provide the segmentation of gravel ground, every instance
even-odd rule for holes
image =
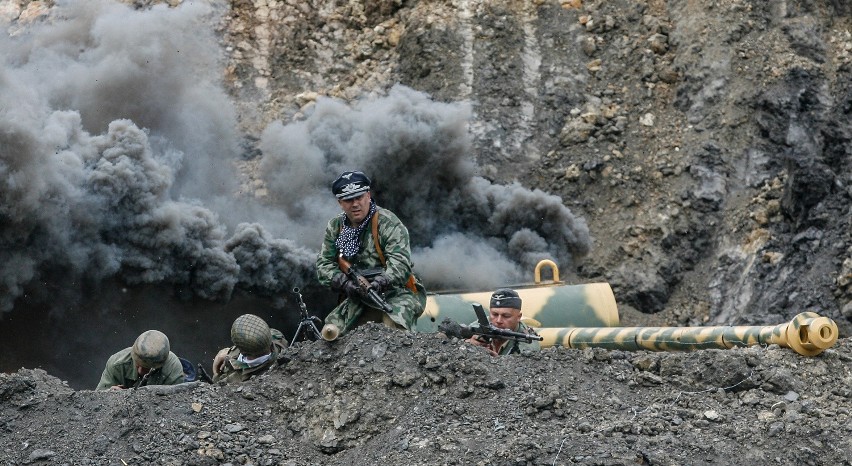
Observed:
[[[614,350],[549,348],[538,354],[492,358],[479,349],[440,334],[412,334],[369,324],[336,342],[303,342],[288,350],[289,362],[244,384],[227,386],[199,383],[114,392],[75,391],[43,371],[26,369],[0,376],[0,429],[4,439],[0,454],[3,464],[185,464],[326,465],[409,464],[553,465],[558,464],[631,465],[735,464],[830,465],[852,464],[852,447],[846,440],[852,430],[852,341],[845,339],[817,357],[807,358],[777,346],[675,353],[629,352]]]
[[[6,32],[0,94],[5,104],[0,134],[1,181],[0,268],[0,461],[5,464],[601,464],[850,464],[852,328],[852,6],[840,0],[670,2],[651,0],[563,1],[211,1],[211,11],[197,17],[198,2],[125,1],[140,11],[167,3],[140,17],[85,5],[73,14],[56,14],[55,1],[0,0],[0,16]],[[332,108],[347,118],[365,96],[380,96],[396,85],[428,94],[428,107],[446,109],[464,137],[436,131],[419,140],[403,129],[392,138],[427,181],[434,168],[415,166],[422,147],[455,148],[486,181],[552,194],[589,228],[594,247],[560,267],[567,282],[610,282],[624,325],[774,325],[809,310],[836,320],[842,336],[835,347],[811,359],[777,347],[671,353],[549,349],[538,355],[496,359],[439,335],[409,334],[368,326],[335,343],[310,342],[290,350],[290,362],[243,386],[190,385],[111,393],[88,392],[107,357],[147,328],[163,328],[180,354],[206,363],[220,346],[234,317],[250,310],[290,334],[297,306],[286,298],[294,284],[304,288],[312,312],[327,312],[310,278],[313,252],[297,251],[261,228],[241,230],[243,243],[294,265],[229,267],[221,230],[215,210],[223,194],[201,196],[209,186],[229,186],[230,196],[254,205],[222,212],[274,224],[285,210],[295,238],[314,248],[305,204],[284,202],[302,197],[309,175],[276,183],[275,174],[292,171],[285,157],[268,166],[282,140],[263,140],[282,128],[293,135],[323,97],[335,99]],[[141,191],[148,205],[72,201],[92,187],[67,174],[91,159],[85,144],[103,137],[112,121],[132,119],[160,151],[145,166],[180,165],[171,149],[187,154],[182,171]],[[164,40],[161,47],[122,46],[135,30]],[[209,283],[221,291],[238,282],[228,302],[200,292]],[[132,57],[150,75],[115,66],[114,57]],[[388,172],[400,167],[388,156],[370,161]],[[417,229],[421,248],[434,246],[427,229]],[[235,166],[234,180],[207,170]],[[148,223],[167,204],[170,221]],[[129,33],[109,27],[121,19]],[[56,164],[54,144],[66,151]],[[155,235],[176,220],[180,227]],[[185,217],[170,209],[189,206]],[[478,225],[466,218],[459,230]]]

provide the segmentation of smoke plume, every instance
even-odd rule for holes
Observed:
[[[392,210],[406,223],[411,235],[416,272],[431,288],[488,288],[511,282],[528,281],[533,267],[540,259],[549,258],[566,267],[590,250],[591,241],[585,221],[574,216],[558,197],[536,190],[530,190],[517,183],[501,186],[479,176],[467,127],[471,115],[469,105],[462,103],[441,103],[433,101],[425,94],[397,85],[385,95],[347,105],[336,100],[321,97],[305,120],[286,125],[278,123],[268,127],[262,138],[264,158],[261,167],[269,189],[275,198],[291,200],[284,210],[299,214],[304,221],[324,225],[333,209],[312,207],[328,205],[329,187],[336,176],[345,170],[361,169],[372,178],[376,203]],[[326,216],[311,218],[307,212],[321,212]],[[294,185],[300,187],[297,195],[293,190]]]
[[[173,9],[162,5],[142,10],[104,1],[63,3],[53,9],[48,19],[0,37],[0,311],[12,310],[16,300],[47,278],[64,277],[63,286],[79,287],[117,278],[129,284],[173,284],[204,299],[228,300],[235,288],[277,294],[315,281],[313,266],[325,223],[340,211],[329,191],[332,180],[342,171],[359,168],[373,178],[377,203],[394,211],[410,228],[416,271],[430,288],[482,288],[527,279],[534,262],[551,257],[564,267],[589,250],[591,242],[585,222],[571,214],[558,197],[517,184],[499,185],[479,176],[467,127],[472,112],[466,103],[437,103],[424,94],[402,86],[352,104],[321,97],[300,121],[271,123],[262,133],[259,171],[270,195],[262,202],[238,194],[234,164],[241,158],[235,111],[221,83],[221,52],[210,26],[218,19],[211,5],[188,1]]]
[[[45,276],[63,276],[68,287],[118,277],[128,283],[168,283],[181,285],[195,295],[210,299],[227,299],[236,286],[277,292],[309,280],[315,253],[284,239],[275,239],[259,224],[239,224],[230,239],[223,218],[209,206],[233,206],[245,201],[233,198],[236,186],[233,162],[239,153],[235,111],[217,78],[220,74],[219,48],[209,26],[215,16],[210,7],[193,2],[174,9],[162,5],[141,11],[110,2],[73,2],[56,7],[47,20],[14,34],[0,36],[0,201],[0,309],[9,311],[18,297]],[[278,261],[273,265],[258,265],[258,261]],[[240,210],[224,208],[221,213]]]

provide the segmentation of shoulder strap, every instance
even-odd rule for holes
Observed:
[[[382,265],[385,266],[386,260],[380,245],[378,234],[378,222],[379,210],[377,209],[371,221],[372,231],[372,235],[376,250],[378,256]],[[418,292],[416,285],[416,280],[413,274],[411,274],[408,279],[405,286],[416,295]]]
[[[377,253],[382,266],[384,266],[386,261],[382,250],[379,242],[378,231],[378,222],[379,210],[377,209],[373,216],[371,221],[372,231],[372,235],[376,250]]]

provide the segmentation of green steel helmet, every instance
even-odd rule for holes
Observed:
[[[231,328],[231,338],[233,343],[240,351],[243,355],[251,357],[259,357],[267,354],[271,352],[272,338],[270,328],[266,322],[261,318],[252,314],[245,314],[238,317],[234,322]]]
[[[131,349],[131,356],[135,364],[140,367],[154,369],[162,367],[168,358],[170,351],[170,344],[167,336],[161,332],[156,330],[148,330],[137,337]]]

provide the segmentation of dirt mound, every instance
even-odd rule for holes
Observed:
[[[211,385],[198,383],[115,392],[71,391],[64,383],[35,369],[0,375],[0,426],[5,438],[0,455],[5,464],[251,464],[263,465],[354,464],[735,464],[743,462],[789,464],[852,464],[852,446],[843,440],[852,430],[852,341],[844,340],[818,357],[805,358],[777,346],[681,353],[659,353],[553,348],[531,355],[496,358],[443,334],[412,334],[367,324],[335,343],[306,342],[288,350],[289,362],[242,385]]]

